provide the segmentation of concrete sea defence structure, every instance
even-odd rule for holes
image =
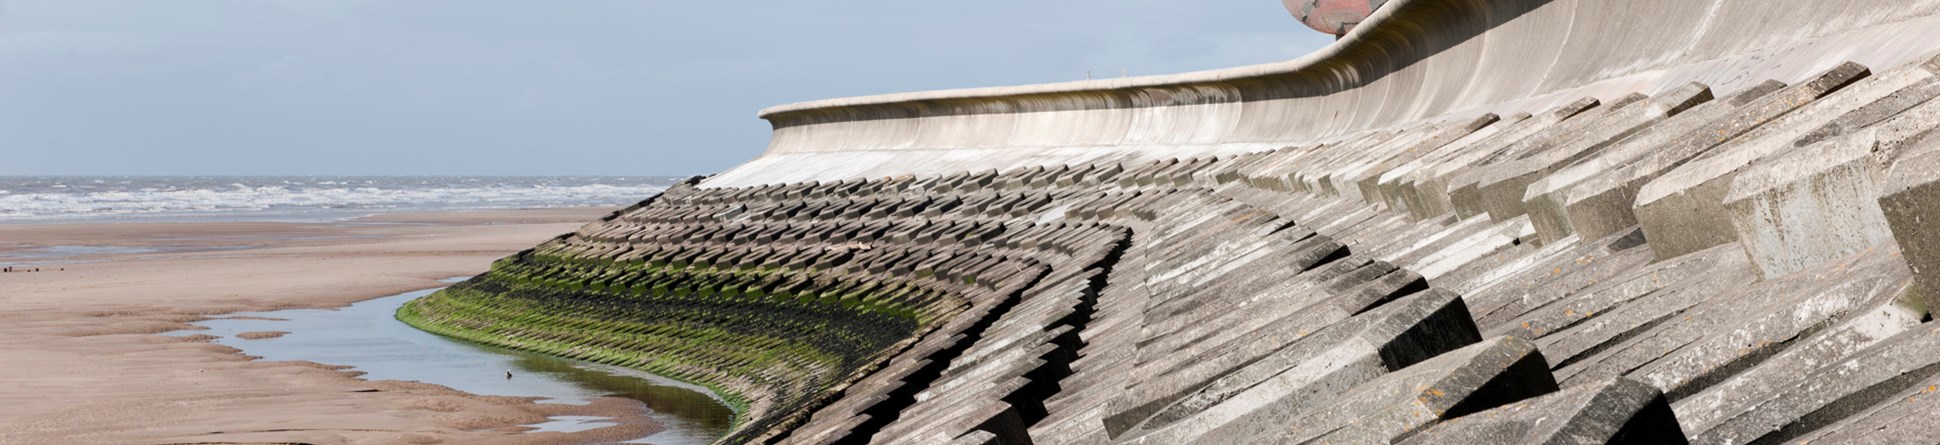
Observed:
[[[1328,48],[1293,62],[1169,76],[854,98],[775,107],[762,113],[776,128],[768,153],[731,171],[692,181],[494,265],[492,272],[405,307],[400,318],[444,335],[652,370],[709,386],[735,402],[742,417],[724,443],[1172,444],[1177,443],[1939,443],[1940,325],[1929,316],[1940,287],[1940,136],[1940,1],[1827,2],[1794,0],[1530,1],[1390,0]]]

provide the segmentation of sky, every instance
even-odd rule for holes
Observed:
[[[818,99],[923,90],[1025,84],[1191,71],[1289,60],[1319,48],[1333,39],[1296,23],[1279,2],[1268,0],[994,0],[960,1],[870,0],[774,1],[658,0],[0,0],[0,175],[687,175],[719,172],[762,154],[771,128],[754,114],[768,106]]]

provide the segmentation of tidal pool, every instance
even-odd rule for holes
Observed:
[[[707,389],[641,371],[463,342],[420,331],[395,319],[394,312],[406,302],[432,293],[430,289],[365,301],[341,309],[308,309],[239,313],[195,323],[209,329],[174,331],[167,335],[184,336],[202,334],[220,337],[213,341],[266,360],[304,360],[327,364],[351,366],[370,380],[406,380],[438,384],[474,394],[544,398],[540,403],[584,404],[597,397],[619,397],[642,401],[651,411],[649,417],[667,426],[666,431],[630,442],[666,445],[707,444],[725,434],[734,418],[732,409]],[[542,431],[589,429],[611,424],[583,416],[560,416],[544,424],[534,425]],[[288,332],[280,337],[251,340],[236,337],[244,332]]]

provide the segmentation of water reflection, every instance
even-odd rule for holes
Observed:
[[[620,397],[641,401],[658,415],[651,417],[668,425],[668,431],[652,436],[646,443],[669,445],[689,443],[708,443],[725,434],[731,426],[734,413],[724,402],[703,387],[632,369],[559,358],[540,354],[481,345],[465,344],[478,349],[515,358],[512,365],[526,374],[542,375],[594,391],[603,396]]]
[[[396,320],[393,313],[405,303],[433,292],[425,290],[361,302],[336,310],[307,309],[244,313],[196,323],[209,329],[170,332],[179,336],[203,334],[221,337],[213,341],[268,360],[302,360],[353,367],[372,380],[409,380],[437,384],[476,394],[546,398],[541,403],[582,404],[595,397],[621,397],[641,401],[655,413],[649,417],[666,425],[668,430],[635,442],[673,445],[709,443],[725,434],[733,419],[732,409],[704,388],[636,370],[462,342],[423,332]],[[238,339],[237,334],[262,331],[289,332],[281,337],[255,340]],[[504,377],[507,369],[516,374],[511,380]]]
[[[578,432],[612,426],[616,426],[609,417],[595,416],[552,416],[549,421],[535,424],[523,425],[535,428],[532,432]]]

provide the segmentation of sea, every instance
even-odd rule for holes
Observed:
[[[0,176],[0,224],[75,222],[152,221],[332,221],[384,213],[629,205],[650,197],[685,178],[650,176],[625,177],[597,176]]]

